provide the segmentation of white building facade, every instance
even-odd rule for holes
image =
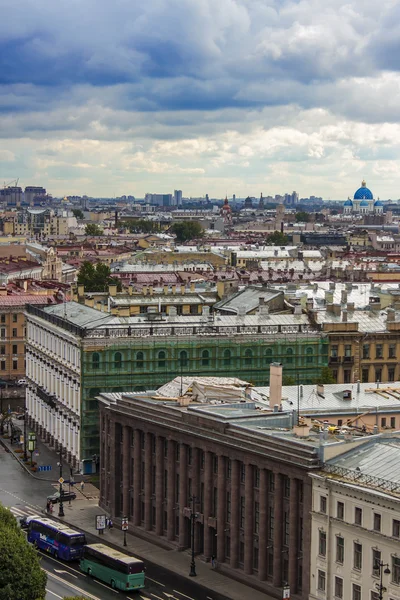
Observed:
[[[399,473],[400,437],[395,434],[392,438],[379,436],[376,442],[368,442],[327,467],[326,472],[310,475],[313,481],[311,565],[310,600],[400,600],[400,486],[397,482]]]
[[[70,463],[75,467],[80,463],[80,430],[81,408],[80,377],[81,358],[80,341],[79,337],[29,313],[27,321],[26,350],[26,375],[28,384],[26,391],[26,402],[28,417],[31,423],[35,423],[39,433],[47,442],[58,450],[62,449]]]

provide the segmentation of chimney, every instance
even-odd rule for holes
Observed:
[[[355,308],[355,306],[354,302],[348,302],[347,305],[347,311],[349,312],[353,312]]]
[[[168,285],[164,285],[163,287],[163,291],[164,295],[167,295],[169,290],[169,289]]]
[[[360,380],[357,380],[357,393],[360,393],[361,389],[360,382]]]
[[[294,307],[294,315],[301,315],[302,313],[302,309],[301,304],[296,304]]]
[[[82,285],[78,285],[78,297],[83,297],[84,295],[84,286]]]
[[[147,286],[143,286],[142,291],[142,293],[145,297],[147,294]]]
[[[176,318],[177,314],[177,307],[175,306],[171,306],[169,307],[168,316],[168,320],[173,320]]]
[[[343,310],[342,313],[342,322],[347,322],[348,315],[347,310]]]
[[[181,284],[181,294],[184,295],[186,290],[186,288],[185,284]]]
[[[176,286],[174,283],[172,286],[172,294],[175,295],[176,293]]]
[[[387,322],[394,322],[395,320],[395,310],[392,308],[388,308],[387,311]]]
[[[109,285],[109,294],[112,298],[113,297],[117,296],[117,286],[118,285],[113,284]]]
[[[151,285],[149,285],[148,289],[150,297],[151,296],[153,295],[153,286]]]
[[[196,283],[192,282],[190,284],[190,292],[195,292],[195,284]]]
[[[128,294],[131,296],[133,293],[133,286],[131,283],[128,287]]]
[[[333,301],[333,293],[330,291],[325,291],[325,300],[326,304],[334,302]]]
[[[341,312],[341,305],[339,304],[333,304],[333,314],[336,316],[340,316]]]
[[[265,304],[265,298],[264,296],[260,296],[259,299],[259,306],[261,306]]]
[[[314,283],[313,286],[313,290],[314,292],[318,292],[318,283]]]
[[[327,313],[329,313],[333,314],[334,312],[334,307],[333,309],[334,305],[331,303],[327,304],[326,307]]]
[[[334,291],[335,289],[335,282],[329,282],[329,289],[330,291]]]
[[[269,406],[273,411],[275,405],[280,405],[282,400],[282,365],[279,363],[271,363],[270,368],[270,385]]]
[[[346,290],[342,290],[341,293],[341,302],[342,304],[346,304],[347,302],[347,292]]]

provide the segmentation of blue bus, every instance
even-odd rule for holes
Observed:
[[[31,519],[28,527],[27,540],[38,548],[47,552],[55,557],[66,561],[77,560],[81,558],[83,552],[83,548],[86,543],[85,535],[78,531],[72,529],[66,525],[44,517]]]

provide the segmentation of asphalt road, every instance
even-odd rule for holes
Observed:
[[[64,563],[46,555],[42,555],[42,566],[48,575],[48,579],[46,600],[52,600],[61,599],[67,596],[83,595],[91,600],[105,600],[114,599],[118,596],[135,600],[228,600],[225,596],[211,592],[195,583],[147,561],[145,562],[146,568],[146,588],[140,592],[126,594],[112,589],[80,572],[77,564]],[[25,515],[40,514],[45,507],[46,496],[54,491],[54,487],[48,482],[35,479],[21,469],[13,457],[0,446],[0,502],[11,510],[17,518]],[[87,535],[88,542],[99,541],[95,536]]]

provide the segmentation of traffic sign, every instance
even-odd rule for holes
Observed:
[[[127,531],[128,529],[128,518],[124,517],[126,518],[122,518],[121,523],[121,527],[122,531]]]
[[[99,530],[104,530],[106,527],[106,516],[104,515],[96,515],[96,529]]]
[[[64,480],[61,476],[58,480],[59,483],[62,484],[64,483]]]
[[[283,594],[282,598],[285,600],[290,600],[290,588],[289,586],[285,586],[283,590]]]
[[[53,468],[52,467],[51,465],[47,465],[45,466],[39,466],[38,469],[39,473],[41,471],[49,471]]]

